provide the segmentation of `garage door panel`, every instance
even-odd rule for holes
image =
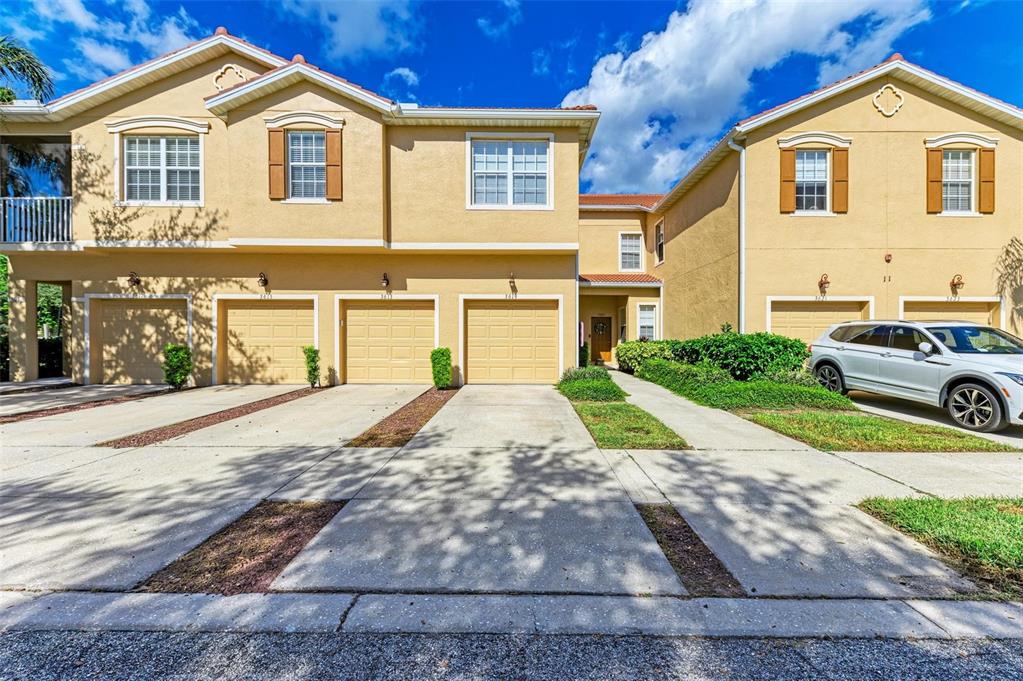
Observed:
[[[185,300],[171,299],[117,299],[101,301],[100,306],[100,381],[104,383],[163,383],[163,347],[168,343],[182,344],[187,342],[187,304]]]
[[[343,310],[345,322],[342,332],[345,340],[344,361],[346,369],[346,380],[351,383],[429,383],[433,380],[428,358],[435,345],[435,315],[433,301],[367,301],[346,303]]]
[[[222,304],[221,316],[227,331],[224,339],[225,363],[223,381],[229,383],[268,383],[301,384],[306,383],[303,346],[314,344],[314,313],[312,301],[233,301]]]
[[[558,370],[557,303],[553,301],[470,301],[466,307],[466,364],[464,368],[466,382],[485,383],[555,383]]]
[[[868,306],[865,301],[773,301],[772,306],[771,331],[777,334],[799,339],[809,343],[815,340],[831,325],[846,321],[867,318]]]
[[[934,320],[950,321],[957,320],[966,321],[982,325],[991,325],[996,327],[1000,325],[1000,313],[999,304],[995,302],[955,301],[906,301],[904,305],[904,319],[913,321]]]

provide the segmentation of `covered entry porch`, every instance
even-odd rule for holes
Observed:
[[[615,349],[619,343],[632,340],[658,340],[663,336],[661,280],[646,274],[582,274],[579,278],[580,345],[585,344],[589,364],[603,364],[616,365]]]

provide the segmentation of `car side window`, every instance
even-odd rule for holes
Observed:
[[[894,326],[892,330],[889,344],[891,348],[909,351],[918,351],[919,344],[928,340],[919,332],[911,327],[899,326]]]
[[[887,345],[890,326],[873,326],[871,325],[862,327],[862,331],[848,338],[846,342],[853,344],[882,347]]]
[[[833,331],[829,337],[836,342],[847,342],[851,338],[872,327],[868,325],[848,325],[846,326],[841,326]]]

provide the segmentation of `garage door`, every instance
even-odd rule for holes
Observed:
[[[904,319],[909,320],[961,320],[986,325],[1000,326],[998,303],[993,302],[937,301],[933,302],[913,301],[906,301],[904,305]]]
[[[430,383],[432,379],[430,354],[435,346],[435,326],[434,305],[432,301],[346,302],[344,313],[345,324],[343,328],[345,343],[344,357],[347,383]]]
[[[187,343],[187,309],[185,300],[163,299],[131,299],[127,300],[104,300],[101,304],[101,328],[100,332],[101,348],[101,383],[163,383],[163,348],[168,343]]]
[[[770,332],[799,339],[809,343],[817,339],[829,326],[840,322],[866,318],[868,311],[867,303],[858,301],[772,301]]]
[[[220,317],[225,332],[218,338],[221,352],[219,356],[225,357],[220,381],[228,383],[287,383],[300,384],[306,382],[302,347],[314,344],[314,313],[312,301],[233,301],[223,304]]]
[[[473,301],[466,304],[466,325],[465,382],[470,383],[555,383],[558,379],[558,310],[556,301]]]

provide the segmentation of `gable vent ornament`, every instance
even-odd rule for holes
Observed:
[[[905,101],[904,97],[900,91],[895,88],[892,84],[886,83],[875,94],[871,100],[876,109],[885,117],[892,117],[900,110]]]
[[[217,91],[220,92],[227,88],[237,84],[245,80],[245,77],[239,67],[233,64],[225,64],[219,71],[214,78],[214,85]],[[230,71],[234,76],[227,76]]]

